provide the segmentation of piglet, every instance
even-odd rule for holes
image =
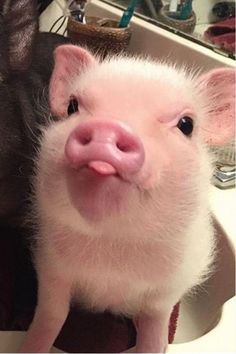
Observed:
[[[222,144],[233,136],[233,99],[234,71],[228,68],[216,69],[197,77],[183,69],[138,58],[114,57],[101,62],[84,49],[71,45],[62,45],[55,50],[55,66],[50,85],[50,102],[52,111],[58,118],[58,122],[53,122],[43,132],[34,179],[33,214],[37,231],[33,254],[39,282],[37,307],[34,318],[21,348],[21,352],[48,352],[62,327],[72,301],[93,311],[109,311],[133,318],[137,331],[136,352],[165,352],[168,344],[168,323],[173,306],[191,289],[204,281],[211,271],[215,244],[208,203],[208,192],[212,170],[207,144]]]

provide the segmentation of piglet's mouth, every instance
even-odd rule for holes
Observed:
[[[92,160],[78,166],[73,166],[69,165],[69,168],[68,172],[73,175],[79,175],[85,173],[90,175],[90,177],[97,178],[103,180],[104,178],[104,180],[109,177],[114,177],[118,178],[122,180],[125,180],[125,178],[115,166],[109,162],[101,160]]]
[[[87,168],[91,169],[93,171],[102,176],[118,176],[118,172],[116,168],[111,164],[107,162],[98,160],[96,161],[91,161],[87,164]]]
[[[125,206],[127,202],[127,197],[132,187],[132,183],[125,179],[114,165],[106,161],[98,160],[92,160],[82,164],[81,166],[66,168],[66,183],[70,200],[75,209],[85,218],[95,221],[101,220],[108,215],[112,215]]]

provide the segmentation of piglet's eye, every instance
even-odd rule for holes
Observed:
[[[181,118],[178,123],[177,126],[181,131],[183,134],[189,137],[191,136],[193,129],[194,125],[193,124],[193,119],[187,116],[185,116]]]
[[[70,116],[71,115],[79,110],[79,103],[77,99],[75,98],[71,98],[69,102],[69,104],[67,110],[68,116]]]

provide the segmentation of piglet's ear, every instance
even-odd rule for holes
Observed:
[[[96,62],[95,58],[86,50],[80,47],[73,45],[61,45],[55,50],[54,54],[55,64],[50,83],[49,92],[49,98],[50,102],[51,110],[53,114],[59,117],[65,117],[67,114],[67,109],[69,102],[70,97],[72,93],[71,91],[71,87],[75,79],[88,67],[92,65]]]
[[[234,134],[235,101],[235,73],[234,69],[228,68],[222,68],[218,69],[215,69],[200,77],[198,83],[201,93],[207,98],[209,102],[206,121],[203,121],[202,132],[204,140],[210,145],[222,145],[229,142],[233,138]]]

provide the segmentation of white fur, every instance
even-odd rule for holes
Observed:
[[[80,113],[58,122],[45,129],[41,143],[34,182],[35,190],[33,201],[36,225],[39,224],[35,253],[36,267],[39,273],[57,274],[72,286],[72,298],[91,309],[102,311],[108,309],[114,312],[134,316],[141,312],[155,313],[155,311],[168,313],[184,294],[200,283],[208,276],[214,253],[214,238],[208,202],[208,190],[211,174],[211,165],[207,150],[201,136],[201,128],[206,118],[207,99],[198,87],[193,76],[169,66],[121,57],[93,65],[77,77],[68,80],[68,97],[82,95],[87,104],[80,106]],[[137,177],[128,191],[122,207],[117,207],[116,213],[110,213],[106,205],[108,201],[101,196],[96,202],[104,212],[104,217],[98,221],[86,220],[71,204],[65,177],[66,161],[64,149],[67,138],[80,121],[96,118],[116,119],[126,123],[142,140],[146,154],[146,159],[141,176]],[[179,131],[176,125],[181,116],[192,114],[195,123],[192,137],[188,138]]]

